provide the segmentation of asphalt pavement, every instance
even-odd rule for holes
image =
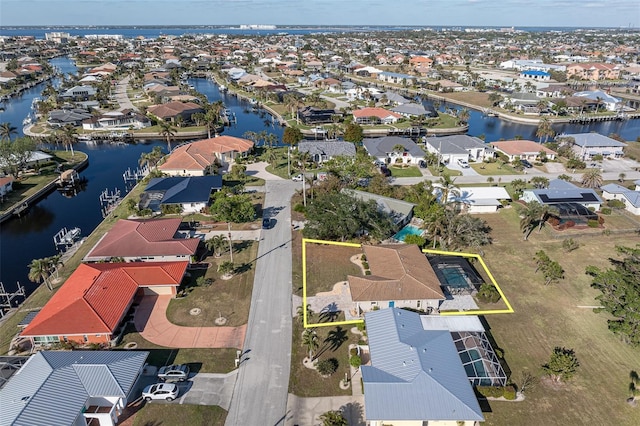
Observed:
[[[284,425],[287,401],[291,356],[292,321],[291,312],[291,276],[292,272],[291,251],[291,222],[290,199],[297,185],[289,180],[266,181],[266,194],[264,207],[265,217],[272,218],[273,227],[262,231],[262,238],[259,246],[248,326],[236,384],[225,424],[230,426]]]

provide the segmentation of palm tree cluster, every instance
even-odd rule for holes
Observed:
[[[520,213],[520,228],[523,234],[525,242],[527,241],[532,231],[537,227],[541,230],[545,222],[550,216],[558,214],[557,210],[552,207],[535,202],[530,202],[525,204]]]
[[[590,169],[585,172],[582,176],[581,182],[584,187],[589,188],[598,188],[602,185],[603,181],[602,175],[598,169]]]
[[[53,287],[50,279],[54,274],[57,278],[58,271],[58,267],[62,265],[61,260],[61,255],[52,256],[40,259],[35,259],[28,265],[29,269],[28,277],[30,281],[37,283],[44,282],[48,289],[52,291]]]

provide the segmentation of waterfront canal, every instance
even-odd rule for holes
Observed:
[[[66,198],[58,192],[53,192],[41,200],[23,217],[12,219],[0,225],[0,279],[8,290],[13,290],[17,281],[26,286],[27,293],[31,293],[36,286],[27,279],[28,265],[32,260],[56,254],[53,237],[61,228],[81,227],[83,237],[87,235],[102,221],[99,200],[101,191],[119,189],[124,194],[125,186],[122,174],[127,168],[136,169],[141,154],[149,151],[156,145],[166,150],[166,142],[156,140],[127,145],[90,145],[78,144],[75,148],[89,155],[89,166],[80,174],[88,179],[86,187],[74,197]],[[241,100],[227,92],[220,92],[212,81],[205,79],[191,79],[190,83],[212,101],[223,100],[227,108],[236,115],[237,123],[224,129],[224,134],[241,137],[248,131],[258,132],[265,130],[281,138],[283,130],[279,125],[273,123],[269,114],[254,110],[249,102]],[[470,111],[469,134],[475,136],[484,135],[487,142],[521,136],[526,139],[535,140],[536,126],[508,122],[494,117],[484,117],[480,112]],[[626,139],[635,140],[640,134],[640,119],[620,122],[603,122],[590,125],[569,124],[553,126],[558,133],[572,133],[594,131],[604,134],[617,133]],[[7,122],[20,129],[21,135],[22,120],[29,114],[33,98],[38,97],[47,83],[43,83],[23,93],[22,97],[13,99],[5,105],[5,111],[0,112],[0,123]],[[75,65],[67,58],[55,58],[51,63],[65,73],[76,73]]]

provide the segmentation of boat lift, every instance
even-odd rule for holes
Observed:
[[[79,237],[81,233],[80,228],[76,227],[69,230],[65,227],[55,234],[53,238],[56,248],[67,248],[74,244]]]
[[[122,201],[121,192],[117,187],[113,192],[109,192],[107,188],[100,194],[99,199],[101,206],[101,210],[103,218],[106,218],[119,204]]]
[[[6,291],[4,286],[2,282],[0,282],[0,319],[4,317],[7,312],[14,308],[13,304],[13,300],[18,297],[26,298],[25,288],[17,281],[17,290],[13,292]],[[16,300],[16,306],[19,306],[19,302]]]

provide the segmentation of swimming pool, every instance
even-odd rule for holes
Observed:
[[[463,270],[457,267],[441,267],[440,270],[445,280],[447,285],[454,288],[469,288],[469,284],[467,280],[466,275]]]
[[[423,231],[423,230],[415,226],[411,225],[408,225],[404,227],[398,232],[393,236],[394,239],[400,241],[404,241],[407,235],[418,235],[418,236],[422,235]]]
[[[478,351],[474,349],[470,349],[466,352],[462,352],[460,356],[463,362],[468,377],[479,378],[487,378],[487,373],[483,361]]]

